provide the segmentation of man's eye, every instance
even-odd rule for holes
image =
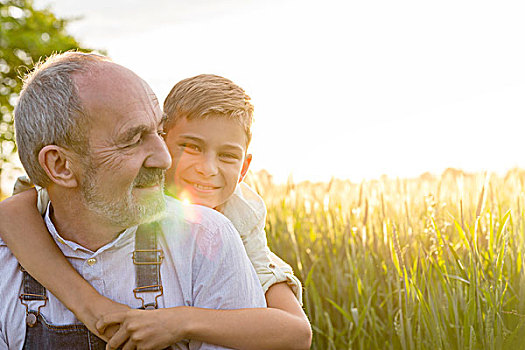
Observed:
[[[167,133],[165,131],[161,130],[160,130],[156,132],[158,133],[157,134],[162,138],[166,138],[165,137]]]
[[[127,147],[133,147],[141,144],[143,140],[143,139],[142,135],[139,135],[134,138],[128,143]]]

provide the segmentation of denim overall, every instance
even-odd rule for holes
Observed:
[[[84,349],[104,350],[106,343],[92,333],[82,324],[64,325],[56,326],[47,323],[40,311],[47,303],[46,289],[23,269],[23,291],[19,298],[26,309],[26,329],[25,340],[23,349],[51,349],[55,350]],[[138,227],[135,239],[135,250],[132,257],[135,265],[137,287],[133,290],[135,297],[141,301],[142,305],[141,309],[154,309],[158,307],[157,300],[163,293],[160,277],[160,265],[163,258],[162,251],[157,248],[157,236],[161,229],[159,223],[144,224]],[[144,304],[144,300],[139,294],[144,292],[158,292],[153,303]],[[27,301],[38,300],[44,302],[35,310],[29,308]]]

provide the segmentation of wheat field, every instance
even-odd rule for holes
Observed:
[[[274,184],[266,172],[251,173],[246,181],[262,195],[267,206],[267,237],[271,249],[289,263],[304,285],[304,308],[311,322],[314,334],[312,349],[525,349],[525,275],[523,270],[525,237],[525,171],[515,169],[502,176],[491,174],[466,174],[457,170],[449,169],[440,176],[426,174],[414,179],[391,179],[386,177],[357,184],[341,180],[333,180],[329,183]]]
[[[504,176],[489,174],[466,174],[457,170],[449,169],[438,177],[427,174],[415,179],[390,179],[386,177],[358,184],[337,180],[326,183],[303,183],[278,186],[271,183],[271,178],[264,173],[252,175],[247,181],[264,197],[268,209],[267,234],[270,248],[292,265],[304,285],[304,306],[314,331],[313,349],[525,349],[525,281],[523,267],[525,216],[524,172],[515,168]]]

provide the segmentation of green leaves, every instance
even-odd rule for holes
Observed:
[[[48,9],[38,10],[34,9],[32,0],[0,0],[0,164],[9,161],[16,150],[13,122],[13,110],[22,87],[22,77],[33,68],[34,64],[41,59],[54,53],[72,50],[84,50],[75,39],[67,33],[66,28],[68,20],[58,18]],[[0,176],[2,167],[0,166]]]

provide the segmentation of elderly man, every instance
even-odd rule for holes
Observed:
[[[26,171],[34,182],[48,190],[51,202],[44,216],[47,228],[61,250],[75,268],[102,294],[116,301],[137,308],[171,307],[184,305],[228,309],[266,306],[262,290],[237,234],[229,221],[211,209],[195,206],[186,206],[162,195],[164,171],[170,166],[170,156],[161,137],[163,115],[154,94],[146,83],[129,70],[97,55],[77,53],[68,53],[52,57],[36,69],[27,80],[15,112],[16,131],[20,157]],[[0,349],[104,349],[104,343],[79,324],[72,313],[21,268],[7,247],[0,240]],[[218,348],[198,341],[174,343],[173,348]]]

